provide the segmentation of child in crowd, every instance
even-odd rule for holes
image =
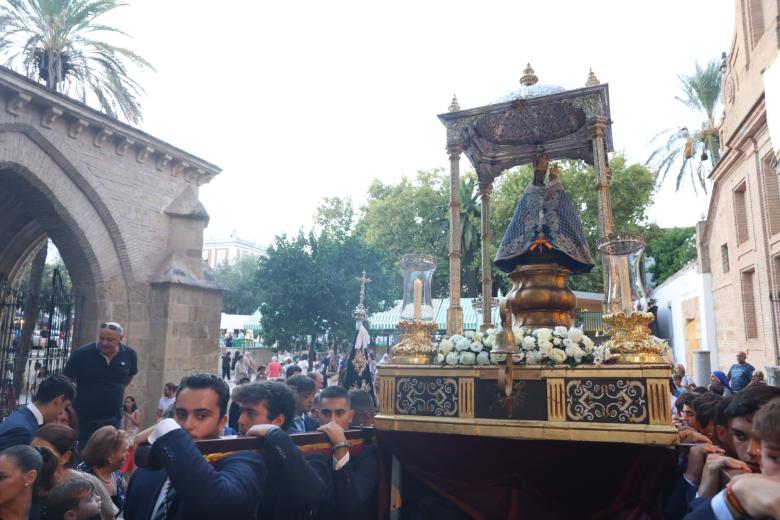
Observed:
[[[68,480],[52,489],[46,499],[47,509],[47,518],[51,520],[81,520],[95,517],[100,514],[101,500],[95,492],[93,485],[90,481],[79,478]]]
[[[754,438],[760,441],[760,446],[761,474],[769,476],[780,476],[780,398],[775,398],[760,409],[755,415],[753,419],[753,434]]]

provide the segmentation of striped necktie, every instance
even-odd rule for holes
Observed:
[[[172,520],[174,513],[176,504],[177,494],[169,478],[166,482],[166,489],[164,499],[155,513],[152,520]]]

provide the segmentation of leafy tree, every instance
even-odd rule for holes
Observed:
[[[708,171],[715,167],[720,160],[719,149],[719,136],[714,115],[718,106],[721,92],[720,60],[715,59],[702,68],[697,62],[694,74],[678,76],[683,96],[675,98],[702,119],[700,130],[691,130],[686,126],[675,129],[668,129],[658,134],[654,140],[666,135],[666,141],[652,153],[647,162],[660,172],[658,183],[663,183],[670,168],[675,165],[680,165],[676,180],[676,187],[678,191],[687,171],[695,192],[697,184],[706,192],[705,178]],[[695,155],[697,150],[701,150],[698,163],[694,170]]]
[[[355,221],[355,213],[351,199],[347,198],[331,197],[324,197],[319,204],[315,213],[314,219],[315,229],[326,232],[335,237],[345,238],[351,234]]]
[[[256,289],[253,285],[258,265],[258,256],[244,256],[239,258],[237,262],[221,263],[215,267],[215,275],[219,283],[225,290],[223,294],[223,312],[230,314],[253,314],[260,304]]]
[[[656,284],[660,284],[696,257],[696,234],[695,227],[667,228],[662,228],[652,223],[646,231],[647,243],[645,255],[653,259],[652,265],[648,264],[648,270],[653,276]]]
[[[129,49],[113,45],[103,40],[95,39],[96,35],[127,35],[120,30],[97,21],[102,15],[127,4],[119,0],[7,0],[7,5],[0,6],[0,52],[7,57],[6,65],[11,67],[20,66],[27,76],[45,84],[48,89],[75,96],[83,102],[94,99],[102,111],[115,118],[119,114],[134,124],[141,121],[141,109],[138,98],[143,92],[141,86],[128,75],[127,65],[131,64],[140,69],[154,69],[147,61]]]
[[[627,165],[625,157],[616,153],[609,162],[612,173],[610,188],[614,221],[619,232],[642,232],[646,226],[646,212],[651,204],[656,175],[645,166],[638,164]],[[596,266],[590,274],[570,277],[570,286],[576,290],[603,292],[603,278],[600,258],[595,247],[599,236],[599,220],[597,198],[595,187],[595,173],[592,167],[580,161],[564,161],[561,165],[560,180],[576,208],[582,209],[580,214],[586,239],[590,247]],[[493,196],[491,218],[493,233],[493,255],[497,249],[510,222],[517,203],[534,176],[528,165],[504,173],[497,182]],[[506,290],[512,285],[503,273],[494,268],[494,279]]]

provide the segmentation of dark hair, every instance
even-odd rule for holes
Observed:
[[[733,395],[729,395],[721,399],[718,403],[716,408],[716,412],[714,420],[716,425],[727,427],[728,425],[728,418],[725,413],[726,409],[733,399]]]
[[[247,377],[243,377],[238,380],[237,384],[240,385],[251,382],[251,380]]]
[[[33,399],[34,402],[49,403],[61,395],[67,400],[72,402],[75,398],[76,394],[76,388],[72,381],[64,375],[60,374],[54,374],[43,379]]]
[[[693,407],[696,413],[696,418],[698,422],[702,427],[706,427],[711,422],[715,420],[717,412],[717,408],[722,398],[718,394],[708,393],[699,395],[694,399],[690,405]]]
[[[697,386],[691,391],[698,394],[705,394],[709,392],[709,390],[707,387],[703,386]]]
[[[77,509],[80,501],[85,494],[91,495],[96,492],[91,481],[82,478],[75,478],[66,481],[53,488],[46,499],[46,506],[47,518],[54,520],[64,520],[65,514],[69,511]]]
[[[296,365],[290,365],[286,370],[285,376],[288,379],[292,378],[296,372],[298,373],[302,373],[302,369],[300,366]]]
[[[239,386],[234,389],[233,394],[233,401],[242,405],[245,404],[251,405],[261,403],[267,408],[269,421],[274,419],[281,414],[285,417],[284,423],[281,429],[286,429],[291,425],[295,415],[296,403],[296,399],[291,388],[284,384],[277,382],[260,381]]]
[[[71,460],[67,467],[71,467],[75,464],[78,452],[77,444],[78,438],[76,432],[70,427],[65,425],[51,423],[43,426],[36,432],[35,437],[51,444],[61,456],[66,454],[67,452],[71,452]]]
[[[64,412],[68,418],[68,425],[75,431],[73,432],[78,432],[79,428],[79,423],[77,414],[71,403],[64,408]]]
[[[286,384],[299,394],[309,392],[316,392],[316,385],[312,378],[302,375],[296,375],[286,380]]]
[[[762,441],[768,440],[776,442],[780,442],[780,398],[775,398],[760,408],[753,417],[752,428],[753,435],[758,439]]]
[[[91,435],[84,448],[82,455],[84,463],[88,466],[93,468],[105,466],[111,456],[119,447],[123,441],[129,442],[129,438],[126,432],[122,430],[118,430],[111,425],[107,425],[98,429]]]
[[[325,399],[336,399],[341,398],[345,399],[348,405],[352,404],[351,403],[350,398],[350,393],[344,388],[340,386],[328,386],[320,392],[319,397],[321,401]]]
[[[199,389],[211,389],[217,393],[219,402],[221,416],[226,415],[230,398],[230,392],[228,384],[221,378],[214,374],[206,373],[196,373],[183,377],[178,387],[176,394],[176,399],[184,388]]]
[[[54,486],[54,477],[58,464],[58,458],[50,449],[43,447],[34,448],[27,445],[17,445],[7,448],[0,453],[0,456],[5,456],[13,460],[16,465],[24,472],[35,470],[37,471],[37,476],[33,487],[34,495],[42,491],[46,492]]]
[[[751,415],[758,411],[761,407],[774,398],[780,396],[780,388],[764,385],[750,385],[735,394],[733,400],[725,410],[724,413],[729,419],[738,417]]]
[[[177,386],[173,383],[169,382],[164,385],[164,388],[170,391],[176,392],[177,388]]]
[[[125,400],[130,399],[132,402],[131,412],[133,412],[137,410],[137,403],[136,399],[132,396],[129,395],[125,397]]]
[[[374,401],[371,395],[363,390],[357,389],[349,391],[350,403],[351,409],[357,412],[372,411],[370,412],[375,413],[376,409]]]
[[[692,407],[692,401],[700,395],[692,392],[687,392],[679,397],[675,402],[675,408],[677,409],[678,413],[682,411],[684,405],[687,404]]]

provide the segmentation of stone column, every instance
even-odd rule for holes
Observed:
[[[482,278],[482,300],[483,322],[480,329],[484,331],[492,327],[492,269],[490,253],[491,236],[490,213],[490,200],[492,189],[492,182],[488,181],[479,183],[480,194],[481,198],[481,250],[482,256],[481,260]]]
[[[463,332],[463,310],[460,305],[461,283],[461,260],[462,256],[461,245],[461,228],[460,215],[461,209],[460,192],[459,161],[462,150],[459,145],[450,145],[447,150],[450,158],[450,195],[449,206],[450,228],[449,279],[449,293],[450,303],[447,313],[447,335],[459,334]]]
[[[596,186],[599,216],[599,239],[604,238],[614,233],[614,225],[609,188],[611,173],[609,166],[604,138],[606,129],[610,122],[606,117],[596,117],[588,121],[589,137],[592,143],[594,163],[594,169],[596,176]],[[607,313],[607,293],[609,289],[609,274],[610,266],[602,259],[602,266],[604,295],[603,306]]]

